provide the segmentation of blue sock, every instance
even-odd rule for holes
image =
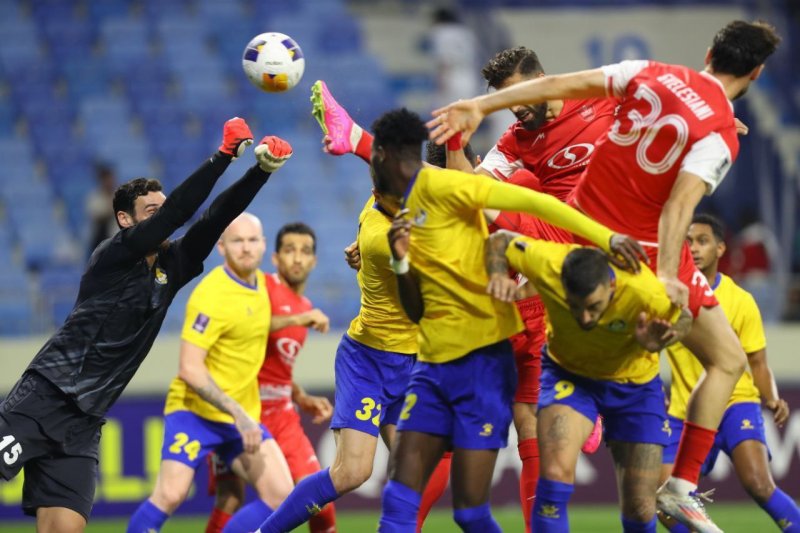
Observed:
[[[397,481],[390,480],[384,488],[382,500],[382,511],[378,528],[379,533],[411,533],[415,532],[421,497],[421,494]]]
[[[291,531],[306,522],[314,515],[318,513],[325,505],[339,497],[331,479],[329,469],[324,469],[301,480],[285,500],[260,527],[259,532],[264,533],[280,533]]]
[[[223,533],[248,533],[257,529],[274,511],[264,502],[260,499],[257,499],[244,506],[234,514],[223,529]]]
[[[688,527],[683,524],[676,522],[676,524],[669,528],[669,532],[672,533],[691,533],[691,531]]]
[[[647,523],[626,519],[623,515],[621,518],[624,533],[657,533],[657,520],[655,516]]]
[[[800,532],[800,512],[796,503],[785,493],[780,488],[776,488],[769,500],[761,506],[770,516],[784,533],[796,533]]]
[[[531,528],[538,533],[564,533],[569,531],[569,525],[567,509],[567,504],[574,489],[574,485],[566,483],[540,478],[537,486],[535,503],[532,511]]]
[[[127,533],[147,533],[152,531],[159,532],[169,515],[157,508],[149,499],[143,502],[132,515],[126,528]]]
[[[492,516],[489,503],[476,507],[454,510],[453,516],[455,521],[465,533],[501,533],[502,531]]]

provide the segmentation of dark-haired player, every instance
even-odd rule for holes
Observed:
[[[703,463],[713,443],[726,401],[747,364],[745,355],[703,275],[695,268],[684,240],[694,209],[704,195],[712,193],[723,179],[738,153],[737,129],[730,102],[744,94],[780,41],[773,28],[765,23],[732,22],[717,33],[706,55],[706,68],[702,73],[682,66],[646,61],[628,61],[592,70],[532,80],[486,95],[455,103],[434,112],[431,137],[442,143],[457,132],[464,132],[465,142],[486,114],[515,105],[534,104],[560,98],[616,97],[621,101],[615,123],[597,143],[594,154],[570,201],[588,215],[612,228],[629,233],[645,244],[672,301],[689,307],[696,320],[684,342],[701,361],[707,373],[693,393],[672,477],[659,492],[659,509],[699,531],[719,531],[693,494]]]
[[[426,158],[427,162],[436,166],[489,175],[501,180],[552,195],[565,202],[594,151],[594,142],[612,125],[616,103],[612,100],[594,98],[578,100],[554,100],[535,106],[520,106],[510,108],[519,121],[511,125],[478,166],[473,158],[462,155],[461,143],[456,139],[449,140],[447,157]],[[518,451],[522,464],[520,479],[520,499],[527,531],[530,531],[530,513],[538,477],[539,453],[536,438],[536,406],[538,401],[541,348],[544,342],[544,309],[539,297],[526,295],[523,288],[516,303],[526,327],[511,339],[518,371],[518,385],[515,397],[514,420],[519,439]],[[352,121],[345,109],[337,103],[324,83],[315,84],[314,97],[318,119],[322,117],[327,128],[326,151],[336,155],[354,151],[367,161],[373,137]],[[517,47],[500,52],[487,63],[481,72],[489,86],[498,89],[546,75],[535,51],[522,47]],[[572,242],[573,238],[568,232],[521,213],[494,213],[488,214],[494,222],[491,228],[502,228],[537,238],[561,242]],[[600,435],[599,426],[587,442],[583,450],[590,454],[599,447]],[[437,151],[433,146],[429,146],[428,155]]]
[[[125,388],[151,347],[174,295],[183,285],[202,272],[202,264],[227,225],[243,211],[270,176],[292,155],[287,142],[274,137],[265,137],[256,150],[257,163],[241,179],[220,194],[203,215],[181,238],[170,242],[169,236],[191,218],[229,164],[253,139],[249,128],[241,118],[226,121],[221,148],[166,198],[157,180],[135,179],[116,189],[113,205],[121,232],[97,246],[83,275],[75,306],[61,328],[49,339],[0,406],[0,431],[4,460],[0,467],[0,474],[9,481],[25,466],[23,510],[36,516],[39,531],[83,531],[90,513],[94,496],[98,446],[103,417]]]
[[[759,310],[753,297],[727,276],[718,271],[718,264],[726,249],[724,227],[718,219],[706,214],[694,215],[687,238],[694,263],[710,282],[716,297],[748,357],[749,368],[738,381],[729,400],[717,433],[714,446],[701,471],[705,475],[711,470],[720,451],[729,456],[742,486],[758,505],[766,511],[781,530],[787,532],[800,532],[800,513],[793,499],[776,486],[769,467],[769,452],[765,437],[762,404],[773,413],[775,423],[781,427],[789,417],[789,407],[786,401],[780,398],[774,377],[767,363],[765,334]],[[703,367],[687,348],[679,343],[666,349],[672,373],[670,392],[669,418],[671,431],[669,442],[663,457],[663,478],[667,478],[672,470],[672,466],[682,430],[689,396],[702,374]],[[681,533],[690,531],[682,524],[668,524],[662,519],[671,532]]]
[[[606,437],[614,459],[621,504],[623,532],[656,532],[656,498],[662,449],[668,442],[664,394],[659,372],[658,352],[665,346],[682,338],[691,326],[691,314],[672,305],[662,285],[645,264],[637,275],[614,267],[602,251],[577,245],[548,242],[501,231],[491,235],[487,250],[487,266],[490,278],[489,293],[508,302],[515,293],[504,289],[509,267],[525,276],[540,296],[547,310],[547,341],[543,355],[538,432],[541,454],[541,473],[532,518],[532,530],[543,533],[569,531],[567,505],[573,489],[577,459],[582,444],[591,432],[598,413],[604,416]]]
[[[300,417],[294,406],[313,416],[313,423],[322,423],[330,419],[332,407],[327,398],[308,394],[293,379],[294,364],[306,340],[309,326],[321,332],[328,332],[329,319],[322,311],[313,307],[311,302],[304,294],[308,277],[317,264],[316,236],[312,228],[300,221],[282,226],[277,233],[272,261],[277,271],[264,276],[272,312],[265,359],[258,375],[258,380],[261,403],[261,421],[274,438],[286,460],[294,483],[322,469],[312,446],[302,427]],[[216,495],[215,506],[206,529],[207,533],[220,532],[244,499],[244,483],[224,462],[215,456],[210,463],[210,492]],[[309,526],[312,533],[323,533],[335,530],[335,512],[332,503],[310,519]]]
[[[489,510],[488,494],[497,451],[506,445],[516,378],[509,337],[523,327],[515,306],[494,300],[486,292],[487,278],[483,254],[487,232],[483,208],[529,212],[624,255],[626,262],[637,265],[634,242],[595,224],[554,197],[479,176],[448,170],[423,167],[419,148],[428,135],[420,117],[404,109],[385,113],[372,127],[375,135],[371,163],[375,189],[385,200],[395,217],[389,235],[394,270],[401,302],[408,317],[419,325],[419,352],[412,371],[390,461],[390,480],[384,489],[380,532],[409,531],[415,528],[421,493],[445,449],[453,448],[452,488],[455,520],[464,531],[500,531]]]

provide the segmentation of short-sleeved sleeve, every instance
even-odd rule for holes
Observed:
[[[208,350],[228,328],[227,320],[219,311],[219,306],[204,296],[203,291],[196,291],[192,295],[187,305],[185,318],[181,336],[181,339],[201,348]]]
[[[725,177],[732,165],[732,157],[731,150],[721,134],[713,132],[702,139],[694,143],[681,164],[681,171],[696,175],[707,184],[707,194],[712,194]]]
[[[512,126],[503,135],[486,155],[478,167],[490,173],[499,179],[506,180],[517,170],[523,168],[523,162],[518,150]]]
[[[518,236],[511,241],[506,249],[505,254],[510,266],[513,270],[522,274],[538,288],[543,278],[552,273],[553,269],[549,263],[562,262],[568,252],[576,246],[544,241],[523,236]]]
[[[753,353],[766,348],[766,339],[762,320],[758,306],[752,296],[748,293],[744,293],[741,303],[741,318],[735,326],[735,329],[745,353]]]
[[[483,209],[486,205],[491,186],[499,182],[485,175],[471,174],[452,170],[440,171],[431,171],[422,185],[420,192],[435,203],[456,211],[473,210]]]
[[[601,67],[603,73],[605,77],[605,83],[606,95],[610,97],[622,98],[625,94],[628,85],[635,76],[649,65],[649,61],[645,60],[627,60],[619,63],[607,65]]]

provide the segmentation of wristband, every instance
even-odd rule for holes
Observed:
[[[446,141],[446,147],[447,151],[458,151],[462,149],[462,132],[458,132]]]
[[[392,256],[390,259],[390,264],[391,268],[395,274],[400,275],[405,274],[409,272],[409,265],[408,254],[400,260],[395,260]]]

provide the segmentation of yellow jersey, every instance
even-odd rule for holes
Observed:
[[[412,180],[404,197],[404,207],[409,209],[409,216],[413,222],[410,238],[409,258],[411,270],[417,277],[424,304],[424,312],[419,324],[419,360],[431,363],[443,363],[463,357],[478,348],[496,343],[522,330],[523,325],[515,306],[492,298],[486,292],[488,277],[485,267],[485,248],[488,231],[482,210],[485,206],[490,189],[495,180],[487,176],[468,174],[457,171],[423,167]]]
[[[192,293],[188,302],[181,339],[208,351],[204,362],[214,382],[255,420],[260,420],[260,404],[257,376],[264,360],[271,316],[271,307],[262,271],[256,271],[257,286],[251,286],[233,277],[223,266],[219,266],[206,275]],[[164,412],[168,414],[175,411],[185,410],[212,421],[233,423],[233,418],[204,400],[177,376],[170,385]]]
[[[409,320],[402,307],[397,293],[395,276],[390,266],[391,253],[388,241],[388,234],[392,221],[392,216],[385,212],[371,196],[360,214],[357,240],[361,257],[361,267],[357,274],[357,279],[361,294],[359,313],[352,321],[346,334],[352,339],[373,349],[406,354],[416,354],[418,329],[416,324]]]
[[[750,354],[762,350],[767,346],[760,312],[752,295],[740,287],[728,276],[718,273],[712,285],[716,297],[725,315],[740,341],[745,353]],[[686,407],[690,394],[703,372],[703,367],[693,354],[682,344],[675,344],[667,348],[667,353],[672,375],[670,391],[670,403],[668,413],[672,416],[682,419],[686,417]],[[754,383],[751,373],[746,370],[736,385],[727,406],[739,403],[760,403],[760,394]]]
[[[581,328],[570,311],[561,279],[562,264],[568,253],[581,246],[537,240],[526,237],[515,237],[505,250],[510,266],[525,276],[538,290],[546,309],[546,326],[548,354],[551,359],[569,372],[593,379],[639,384],[651,381],[659,372],[658,354],[649,352],[639,345],[634,335],[639,315],[644,311],[649,317],[661,317],[675,322],[680,315],[680,310],[672,305],[661,283],[650,269],[643,263],[641,273],[635,274],[609,266],[615,288],[609,305],[594,328],[588,331]]]

